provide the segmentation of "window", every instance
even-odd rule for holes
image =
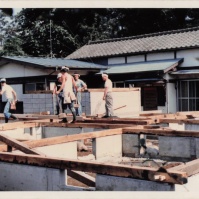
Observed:
[[[197,80],[189,80],[187,81],[180,81],[178,85],[178,107],[179,111],[195,111],[199,110],[199,81]]]
[[[45,83],[26,83],[24,87],[25,91],[25,93],[28,92],[32,91],[45,90]]]

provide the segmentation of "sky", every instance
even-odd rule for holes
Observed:
[[[21,11],[23,9],[21,8],[13,8],[13,15],[15,15]]]

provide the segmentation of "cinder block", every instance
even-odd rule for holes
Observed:
[[[33,108],[33,104],[31,103],[27,104],[25,104],[28,109],[32,109]]]
[[[34,108],[38,108],[38,104],[35,103],[31,106]]]
[[[174,185],[167,183],[162,183],[150,181],[143,180],[130,178],[120,177],[112,176],[97,174],[96,177],[96,191],[174,191]]]
[[[191,158],[191,157],[193,154],[194,149],[191,149],[191,147],[195,147],[190,143],[193,142],[193,138],[187,137],[173,137],[159,136],[159,152],[160,156],[178,157],[185,158]]]
[[[199,158],[199,138],[195,138],[196,150],[196,158]]]
[[[23,97],[24,99],[28,99],[32,98],[33,94],[24,94]]]
[[[38,97],[44,99],[46,98],[45,94],[38,94]]]
[[[46,108],[50,108],[54,105],[51,104],[46,104]]]
[[[24,104],[28,104],[32,103],[30,98],[27,99],[26,97],[24,100],[23,98],[23,102]]]
[[[32,94],[32,98],[39,98],[38,94]]]
[[[110,156],[121,157],[122,155],[122,135],[111,135],[113,136],[109,136],[97,138],[93,139],[92,145],[93,153],[94,154],[96,159],[101,158],[106,156]]]
[[[5,191],[60,191],[62,186],[65,186],[67,177],[66,172],[66,170],[63,170],[48,168],[34,166],[30,166],[19,164],[0,162],[0,182],[1,180],[0,186],[0,190]]]
[[[140,145],[139,140],[140,142],[139,135],[127,134],[123,134],[122,137],[122,150],[123,156],[135,157],[139,155],[140,153],[140,149],[139,147]]]

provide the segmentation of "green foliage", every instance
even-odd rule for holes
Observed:
[[[189,27],[198,26],[199,22],[199,9],[143,9],[117,9],[113,8],[109,9],[49,9],[32,9],[23,9],[17,17],[15,22],[7,29],[6,34],[11,35],[16,38],[8,41],[6,45],[7,52],[13,52],[17,50],[16,54],[25,53],[30,56],[55,57],[65,57],[90,41],[92,41],[124,37],[170,30],[180,29]],[[11,42],[13,42],[13,48],[11,48]]]

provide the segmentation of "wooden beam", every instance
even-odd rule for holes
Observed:
[[[199,159],[197,159],[186,163],[182,165],[176,166],[169,169],[167,170],[170,171],[179,171],[186,172],[188,177],[193,175],[199,173]]]
[[[39,123],[33,122],[35,123],[27,122],[28,123],[22,122],[15,122],[11,123],[5,123],[0,125],[0,130],[11,130],[19,128],[23,128],[38,127],[42,125]]]
[[[118,129],[114,129],[108,130],[100,131],[85,133],[70,135],[55,137],[42,139],[40,140],[35,140],[23,142],[26,144],[31,148],[35,148],[39,147],[52,145],[64,143],[80,140],[82,139],[93,138],[103,137],[113,135],[117,135],[122,134],[122,128],[116,128]]]
[[[160,123],[178,123],[183,124],[181,123],[192,124],[199,124],[199,120],[195,119],[185,119],[187,118],[181,119],[177,119],[179,118],[175,119],[164,118],[160,119]]]
[[[68,175],[73,178],[89,186],[90,187],[95,187],[95,178],[94,178],[91,176],[83,172],[79,171],[75,171],[68,169],[67,171],[67,175]]]
[[[168,171],[164,169],[157,169],[146,167],[131,166],[125,165],[102,163],[104,164],[93,162],[76,160],[72,159],[62,159],[45,157],[32,155],[22,154],[0,153],[0,161],[13,163],[17,164],[21,164],[39,166],[51,168],[62,169],[68,169],[80,171],[96,173],[105,175],[109,175],[123,177],[134,178],[153,181],[170,183],[175,184],[183,184],[187,183],[187,176],[186,172],[172,171]],[[158,175],[162,176],[161,179],[154,177]]]
[[[199,137],[199,131],[194,131],[186,130],[182,131],[172,130],[164,128],[156,129],[134,129],[130,127],[126,128],[123,128],[123,133],[128,134],[147,134],[151,135],[166,136],[184,137]]]
[[[127,120],[119,119],[106,118],[108,119],[103,118],[105,119],[84,119],[85,123],[99,123],[114,124],[125,124],[140,125],[146,125],[150,123],[152,122],[150,120],[138,119],[128,119],[130,120],[125,119]]]
[[[130,126],[135,126],[135,124],[108,124],[104,122],[105,123],[84,123],[80,122],[72,123],[60,123],[52,122],[54,123],[47,122],[43,122],[42,125],[48,127],[57,127],[74,128],[96,128],[109,129],[122,128]]]
[[[10,152],[10,149],[15,148],[23,152],[29,154],[43,155],[45,154],[42,154],[42,153],[35,150],[31,149],[24,143],[22,143],[14,139],[2,134],[0,134],[0,141],[4,142],[5,143],[9,146],[8,149]]]

